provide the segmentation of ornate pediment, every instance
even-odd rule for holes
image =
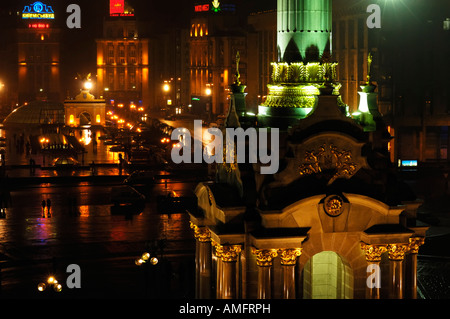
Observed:
[[[291,144],[290,147],[294,156],[288,159],[287,167],[281,172],[275,176],[275,184],[280,185],[286,185],[299,178],[310,175],[321,174],[321,177],[328,179],[327,184],[330,185],[338,179],[343,178],[349,179],[353,176],[362,168],[369,168],[365,157],[361,155],[361,149],[364,144],[344,134],[330,132],[317,135],[311,137],[298,144]]]
[[[327,170],[332,170],[335,172],[327,184],[330,185],[338,178],[351,178],[357,171],[360,167],[353,159],[353,155],[350,150],[340,149],[331,143],[321,145],[317,150],[305,151],[304,161],[299,166],[299,174],[302,176],[318,173]]]

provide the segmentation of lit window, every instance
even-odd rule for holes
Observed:
[[[101,121],[101,117],[98,113],[96,116],[96,123],[100,123]]]
[[[447,31],[449,31],[450,29],[450,18],[448,18],[444,21],[443,25],[443,29]]]
[[[74,124],[74,115],[70,115],[69,118],[69,124]]]

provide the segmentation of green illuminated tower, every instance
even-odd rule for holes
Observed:
[[[268,86],[269,92],[266,100],[258,109],[258,121],[259,125],[284,128],[294,125],[298,120],[306,117],[317,103],[317,97],[321,91],[326,91],[330,94],[339,95],[340,85],[335,82],[337,63],[331,62],[332,10],[332,0],[278,0],[277,15],[277,38],[278,62],[273,62],[271,80]],[[345,106],[339,98],[340,106],[345,110]]]
[[[318,62],[324,52],[331,52],[332,7],[332,0],[279,0],[277,8],[277,42],[279,62],[285,62],[290,63],[303,61],[304,62]]]

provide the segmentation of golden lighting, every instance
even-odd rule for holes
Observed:
[[[84,84],[84,89],[88,90],[92,89],[93,85],[91,81],[86,81]]]
[[[69,118],[69,124],[74,124],[74,115],[70,115]]]
[[[163,85],[163,90],[164,92],[168,92],[170,89],[170,85],[166,83]]]
[[[39,283],[38,286],[38,290],[42,292],[43,291],[46,289],[46,284],[44,283]]]
[[[96,116],[96,123],[101,123],[101,117],[98,113]]]

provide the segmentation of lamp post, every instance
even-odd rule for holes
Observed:
[[[38,291],[41,292],[45,291],[48,287],[52,287],[55,292],[61,292],[62,290],[62,285],[58,282],[54,276],[50,276],[46,279],[48,280],[44,283],[44,282],[39,283],[37,287]]]
[[[212,105],[212,91],[211,84],[207,84],[207,86],[205,90],[205,93],[207,97],[206,107],[207,119],[209,123],[211,121]]]
[[[151,281],[154,286],[159,286],[156,282],[157,280],[161,280],[160,276],[156,276],[156,270],[161,269],[160,262],[163,262],[163,253],[165,245],[165,239],[155,240],[150,246],[147,242],[147,251],[143,253],[140,257],[135,259],[135,264],[140,267],[142,266],[144,268],[145,278],[145,296],[148,296],[149,288],[149,271],[152,266],[152,277]],[[156,292],[152,291],[151,297],[156,297],[155,293]],[[160,258],[158,258],[158,250],[160,254]],[[165,283],[164,287],[168,286]],[[159,268],[153,268],[157,266]]]
[[[173,115],[172,114],[168,114],[167,111],[167,110],[171,109],[168,107],[171,105],[171,101],[170,94],[171,88],[170,81],[166,81],[168,80],[164,81],[162,88],[163,94],[163,107],[165,111],[165,116],[169,115]]]

